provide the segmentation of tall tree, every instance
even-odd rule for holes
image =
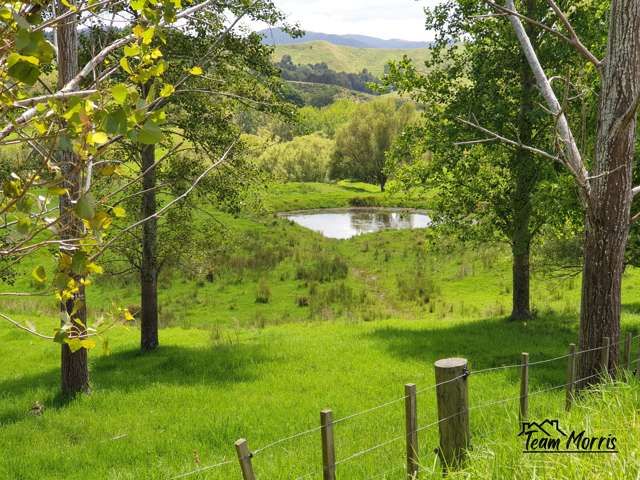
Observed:
[[[75,214],[72,199],[80,198],[84,193],[82,189],[83,163],[76,152],[68,151],[59,151],[59,161],[65,192],[59,199],[61,234],[61,240],[69,240],[84,237],[84,226],[81,219]],[[61,2],[56,2],[57,12],[67,12],[71,14],[67,19],[56,27],[58,87],[60,90],[78,74],[78,55],[77,16]],[[81,348],[72,352],[69,344],[63,343],[61,347],[61,386],[63,394],[72,395],[89,389],[89,377],[86,348]],[[77,337],[83,336],[86,332],[86,305],[84,281],[82,274],[74,273],[72,277],[78,288],[61,302],[62,326],[71,323],[70,333]],[[73,258],[78,249],[62,245],[60,249],[63,254]]]
[[[563,220],[564,209],[559,207],[572,201],[547,194],[548,185],[558,180],[563,170],[523,146],[534,142],[552,150],[555,140],[549,132],[552,121],[540,105],[543,101],[535,86],[535,79],[509,25],[489,15],[484,5],[464,0],[446,2],[427,12],[427,26],[436,32],[437,38],[434,53],[427,65],[428,74],[422,75],[407,59],[389,66],[387,80],[401,90],[410,92],[421,103],[427,106],[424,130],[414,132],[413,141],[425,143],[434,153],[434,159],[416,179],[400,174],[412,184],[423,179],[439,193],[436,199],[436,218],[466,239],[508,241],[512,252],[512,319],[530,318],[530,251],[533,240],[546,224]],[[569,48],[547,32],[528,25],[527,29],[542,58],[552,60],[559,57],[567,60],[562,69],[575,73],[579,68]],[[491,135],[478,139],[475,124],[516,140],[507,145]],[[521,2],[528,15],[538,16],[546,12],[546,7],[528,0]]]
[[[111,1],[74,6],[62,1],[44,15],[43,4],[4,4],[0,10],[0,31],[3,41],[0,52],[0,149],[8,144],[28,152],[29,163],[3,173],[0,195],[0,278],[11,280],[11,273],[22,260],[30,256],[38,260],[31,276],[39,294],[50,293],[60,304],[62,325],[57,324],[52,335],[41,332],[34,322],[23,324],[0,311],[1,320],[36,337],[62,344],[61,383],[63,394],[74,394],[88,389],[87,351],[97,345],[93,337],[122,320],[129,321],[133,318],[125,308],[112,312],[111,321],[101,328],[88,322],[84,289],[103,268],[96,263],[120,237],[147,220],[142,219],[114,234],[110,228],[114,218],[123,215],[112,203],[122,192],[110,159],[105,156],[111,147],[126,138],[135,142],[145,137],[150,144],[160,141],[159,124],[164,118],[162,103],[134,94],[140,85],[161,78],[165,71],[161,48],[150,45],[157,30],[168,25],[174,25],[212,5],[208,1],[183,8],[179,3],[168,0],[162,3],[132,2],[126,7],[131,23],[119,36],[111,37],[80,62],[78,54],[78,32],[105,13],[116,14],[126,8],[119,2]],[[185,197],[219,163],[213,162],[185,192]],[[158,80],[158,87],[168,97],[173,93],[172,86]],[[57,49],[53,48],[44,33],[48,29],[54,30]],[[33,292],[9,292],[3,296],[25,297]],[[122,81],[114,85],[109,80],[119,75]],[[37,253],[51,253],[50,262]],[[57,77],[44,74],[57,71]],[[101,199],[94,193],[102,189]]]
[[[336,145],[330,169],[330,176],[335,179],[342,178],[349,178],[378,184],[383,192],[388,179],[387,171],[385,167],[387,151],[391,148],[393,141],[406,126],[415,118],[415,108],[412,103],[389,98],[372,101],[359,105],[350,121],[339,129],[336,133],[335,139]]]
[[[175,250],[159,252],[160,235],[167,235],[167,230],[183,229],[187,247],[192,215],[182,209],[186,216],[181,222],[164,228],[157,214],[160,203],[157,197],[159,190],[168,198],[178,198],[197,175],[201,163],[217,158],[240,133],[236,118],[241,110],[259,110],[291,116],[293,107],[285,103],[281,93],[282,82],[271,60],[272,47],[262,44],[260,35],[236,33],[226,20],[226,10],[212,9],[201,13],[187,22],[185,32],[172,30],[160,31],[161,42],[167,42],[162,56],[167,65],[167,82],[161,90],[159,82],[150,82],[142,87],[142,98],[165,103],[168,117],[162,128],[166,133],[163,148],[168,152],[156,155],[155,139],[140,136],[133,142],[126,142],[121,152],[140,167],[142,188],[141,194],[127,204],[138,203],[132,210],[140,212],[140,219],[147,219],[140,227],[141,233],[132,232],[131,238],[140,240],[136,246],[125,240],[118,247],[140,272],[140,303],[141,347],[142,351],[153,351],[159,344],[158,278],[162,266],[167,264],[167,256],[179,257]],[[239,157],[230,154],[225,164],[228,171],[224,181],[218,181],[222,172],[200,183],[200,201],[228,199],[241,187],[238,176],[246,180]],[[268,1],[259,0],[248,6],[242,1],[227,2],[224,6],[239,18],[246,17],[272,24],[283,20],[283,15]],[[162,165],[157,165],[159,157],[163,158]],[[177,154],[187,150],[194,154]],[[174,94],[165,102],[166,94]],[[295,34],[297,30],[286,27]],[[204,161],[193,161],[194,157]]]
[[[584,262],[582,288],[580,328],[580,346],[582,350],[590,350],[581,355],[579,361],[579,375],[587,382],[593,381],[598,370],[605,336],[613,342],[608,368],[613,367],[617,359],[620,331],[621,286],[625,251],[628,235],[632,200],[640,188],[632,186],[633,171],[636,142],[636,118],[640,97],[640,2],[625,0],[612,0],[609,9],[609,23],[605,58],[601,60],[582,42],[568,17],[554,0],[547,0],[548,5],[564,29],[563,37],[600,75],[596,141],[591,173],[578,145],[560,101],[523,25],[523,21],[540,25],[539,21],[518,15],[513,0],[507,0],[504,8],[490,2],[496,8],[507,15],[535,77],[538,86],[555,121],[555,132],[561,148],[558,158],[575,178],[585,212]]]

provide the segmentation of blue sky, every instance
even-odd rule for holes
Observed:
[[[436,5],[439,0],[274,0],[275,4],[287,14],[291,22],[298,22],[303,29],[317,32],[341,34],[362,34],[386,39],[395,38],[410,40],[426,41],[432,39],[432,35],[424,30],[424,7]]]

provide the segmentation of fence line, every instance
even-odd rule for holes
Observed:
[[[524,363],[518,363],[488,368],[475,371],[466,372],[453,378],[417,390],[416,395],[435,389],[440,386],[468,377],[506,369],[523,367]],[[252,457],[278,445],[320,431],[322,427],[318,426],[276,440],[252,452]],[[333,421],[333,425],[370,413],[406,400],[409,396],[406,395],[340,418]],[[419,428],[415,432],[425,431],[430,428],[465,412],[520,399],[520,395],[475,406]],[[353,454],[341,460],[334,462],[335,467],[407,437],[403,434]],[[172,477],[172,480],[184,478],[201,472],[231,464],[234,460],[228,460],[203,467]],[[531,396],[568,386],[570,383],[577,384],[600,375],[599,373],[567,383],[539,390],[527,395]],[[548,363],[568,358],[572,353],[527,363],[529,367]],[[626,340],[622,338],[617,342],[575,352],[575,356],[582,354],[608,348],[615,344],[619,345]],[[315,473],[315,471],[297,478],[301,480]],[[640,357],[630,362],[634,364],[640,362]],[[640,334],[630,338],[634,340],[640,338]]]
[[[216,464],[210,465],[203,467],[172,477],[171,476],[171,480],[182,479],[180,478],[185,478],[192,475],[215,468],[230,464],[235,463],[235,462],[231,460],[227,460]]]

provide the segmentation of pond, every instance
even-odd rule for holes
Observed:
[[[293,212],[286,212],[281,215],[297,224],[320,233],[327,238],[342,239],[347,239],[360,234],[390,229],[411,229],[428,227],[431,223],[431,218],[422,211],[393,208],[352,208],[350,209],[334,209],[312,210]]]

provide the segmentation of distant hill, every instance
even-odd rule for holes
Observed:
[[[425,48],[430,46],[428,42],[409,41],[396,39],[391,39],[387,40],[363,35],[350,34],[344,35],[330,34],[315,32],[305,32],[305,36],[298,38],[293,38],[279,28],[272,28],[263,30],[258,32],[264,36],[263,43],[276,46],[300,44],[317,41],[324,41],[336,45],[347,46],[357,48],[401,49]]]
[[[365,68],[378,77],[383,76],[385,64],[392,60],[400,59],[404,54],[414,60],[418,66],[422,66],[431,53],[429,48],[413,48],[401,49],[391,48],[387,49],[379,48],[357,48],[341,45],[337,45],[324,41],[317,41],[300,44],[282,45],[276,46],[273,58],[276,63],[285,55],[290,55],[295,64],[307,64],[326,63],[329,68],[338,72],[351,72],[356,73],[360,72]]]

